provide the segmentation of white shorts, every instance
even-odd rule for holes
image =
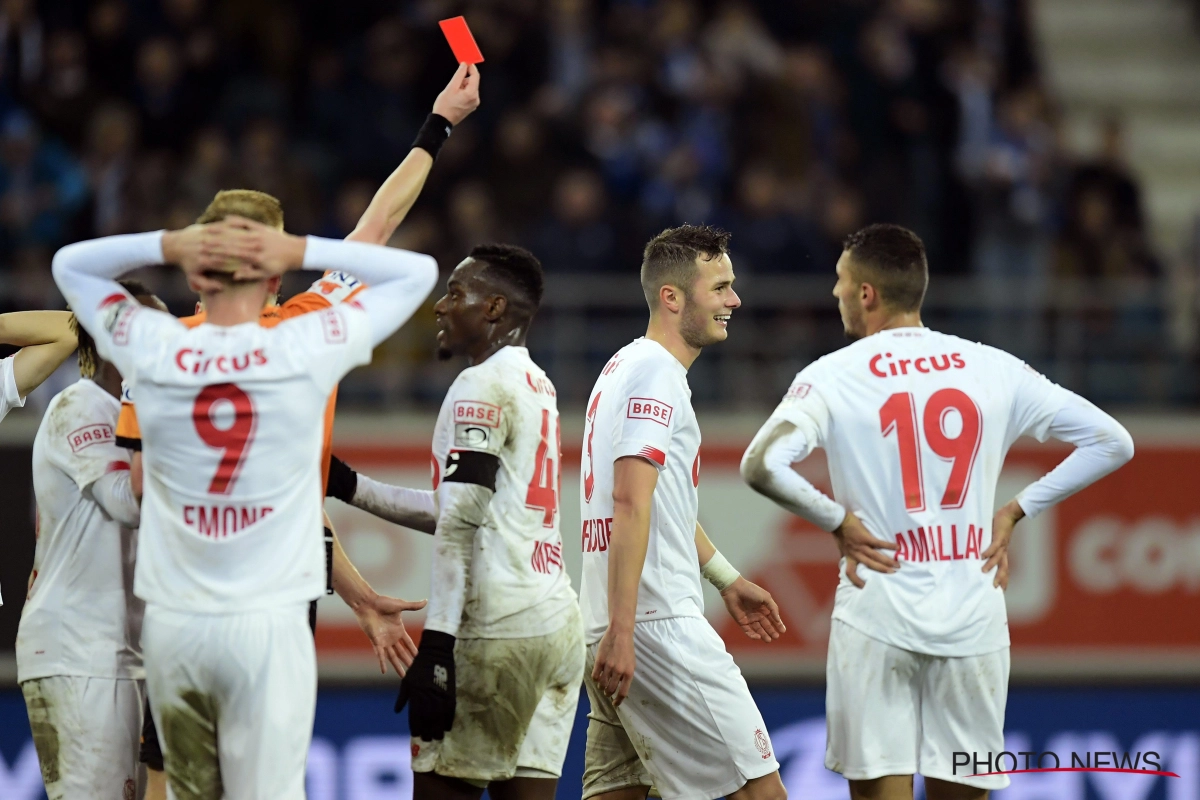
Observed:
[[[591,705],[586,747],[583,799],[632,786],[654,786],[664,800],[693,800],[722,797],[744,786],[749,781],[779,770],[764,723],[744,679],[718,634],[704,617],[679,617],[635,623],[634,631],[636,668],[628,697],[616,708],[591,680],[598,643],[589,645],[584,679]]]
[[[127,798],[133,800],[137,796],[138,754],[144,693],[141,680],[62,676],[26,680],[21,684],[48,800],[93,800],[97,798]]]
[[[456,708],[453,723],[443,740],[431,742],[413,737],[412,771],[431,772],[481,785],[518,777],[553,778],[560,777],[577,708],[584,661],[583,631],[581,615],[576,606],[564,628],[544,636],[514,639],[458,639],[455,646]]]
[[[881,642],[836,619],[832,623],[828,655],[826,711],[828,736],[825,766],[851,780],[869,780],[887,775],[918,775],[988,789],[1002,789],[1009,785],[1008,776],[970,777],[961,766],[954,770],[954,752],[998,753],[1004,750],[1003,726],[1009,674],[1009,648],[978,656],[946,657],[916,653]]]
[[[220,800],[221,796],[243,800],[304,800],[306,758],[312,735],[316,698],[316,666],[313,639],[307,623],[307,604],[292,607],[236,614],[190,614],[146,606],[142,638],[150,703],[160,738],[171,796],[193,800]]]

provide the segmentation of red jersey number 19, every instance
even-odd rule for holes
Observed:
[[[194,426],[201,440],[211,448],[222,450],[222,456],[208,488],[210,494],[228,494],[232,493],[241,466],[244,462],[253,439],[256,425],[256,414],[251,397],[233,383],[206,386],[197,396],[193,411]],[[219,413],[224,402],[232,405],[233,421],[229,427],[220,428],[213,418],[215,410]]]
[[[961,508],[965,502],[973,466],[982,438],[982,419],[978,406],[967,394],[958,389],[946,388],[936,392],[928,399],[922,417],[925,441],[937,457],[952,462],[951,472],[939,506],[944,509]],[[924,511],[926,507],[920,446],[920,436],[914,399],[912,393],[898,393],[890,396],[880,410],[881,433],[886,437],[895,433],[899,450],[902,483],[906,511]],[[956,410],[961,420],[961,428],[955,437],[946,433],[947,415]]]

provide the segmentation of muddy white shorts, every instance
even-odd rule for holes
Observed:
[[[748,781],[779,770],[765,725],[745,681],[718,634],[704,617],[678,617],[635,623],[634,636],[636,667],[629,694],[618,708],[591,681],[598,643],[589,645],[584,679],[591,705],[585,755],[583,799],[630,786],[653,785],[664,800],[701,800],[721,797],[742,787]]]
[[[832,623],[827,665],[827,735],[826,767],[852,780],[865,780],[890,775],[919,775],[987,789],[1000,789],[1010,785],[1007,775],[972,779],[961,765],[955,772],[953,753],[962,752],[984,754],[1004,751],[1003,726],[1009,674],[1009,649],[968,657],[944,657],[916,653],[881,642],[836,619]]]
[[[141,680],[61,676],[28,679],[21,684],[48,800],[91,800],[95,798],[135,798],[137,794],[138,753],[144,692]]]
[[[307,604],[271,610],[231,614],[192,614],[166,610],[147,604],[142,637],[150,704],[157,727],[173,796],[193,800],[219,800],[223,797],[251,800],[305,800],[305,765],[312,734],[316,697],[316,665],[313,638],[307,623]]]
[[[510,639],[458,639],[455,645],[456,709],[452,726],[441,742],[412,738],[412,771],[431,772],[481,785],[518,777],[553,778],[560,777],[576,712],[583,671],[584,651],[581,615],[575,605],[566,624],[557,631],[538,637]]]

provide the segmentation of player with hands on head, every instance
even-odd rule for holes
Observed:
[[[507,244],[476,246],[448,279],[446,293],[434,306],[439,358],[465,358],[469,365],[456,379],[442,404],[433,439],[434,490],[423,491],[379,483],[333,458],[330,469],[329,494],[382,518],[435,535],[430,602],[417,656],[402,682],[395,709],[408,708],[413,742],[414,798],[479,798],[486,786],[491,797],[533,800],[553,798],[564,760],[583,675],[582,626],[576,597],[563,567],[558,492],[561,460],[555,387],[530,357],[524,343],[544,290],[541,265],[530,252]]]
[[[1004,748],[1003,726],[1009,669],[1009,641],[1004,594],[1008,578],[1008,548],[1015,522],[1061,501],[1129,461],[1134,442],[1118,422],[1081,397],[1053,383],[1008,353],[924,328],[919,313],[929,278],[924,247],[917,234],[895,225],[872,225],[848,237],[836,266],[835,295],[849,344],[803,369],[744,454],[741,473],[752,488],[836,537],[843,557],[834,607],[827,666],[827,767],[846,776],[854,800],[912,800],[914,773],[923,775],[930,800],[979,800],[1009,783],[1007,776],[963,776],[950,761],[954,751],[999,752]],[[1055,468],[993,514],[996,486],[1008,447],[1020,436],[1066,441],[1078,448]],[[826,496],[791,468],[818,447],[826,450],[834,498]]]
[[[72,315],[66,311],[26,311],[0,314],[0,344],[12,345],[22,348],[16,353],[0,360],[0,421],[4,418],[11,408],[23,406],[27,395],[43,383],[75,350],[77,342],[71,323]]]
[[[182,230],[110,237],[66,246],[55,255],[52,273],[84,329],[94,337],[99,354],[119,368],[137,402],[143,442],[144,490],[133,590],[146,604],[143,635],[147,680],[173,794],[199,798],[240,797],[303,798],[306,759],[315,709],[316,674],[314,645],[306,620],[308,603],[320,595],[326,583],[321,528],[322,421],[331,390],[349,369],[369,361],[373,347],[393,333],[423,302],[438,274],[430,257],[368,244],[291,236],[271,226],[227,215],[221,221]],[[353,272],[371,285],[350,302],[265,327],[259,320],[284,271],[302,268]],[[114,279],[125,272],[163,262],[179,264],[192,286],[200,288],[207,321],[191,328],[170,315],[138,306]],[[237,261],[249,233],[258,238],[249,264]],[[234,281],[236,271],[255,279]]]
[[[704,347],[726,340],[731,315],[740,305],[728,250],[729,234],[711,227],[686,225],[661,232],[645,247],[640,280],[651,313],[646,335],[619,350],[602,370],[587,404],[581,477],[583,572],[581,595],[589,660],[585,681],[590,702],[583,797],[628,800],[646,797],[652,786],[669,799],[730,797],[739,800],[782,800],[786,795],[764,723],[739,669],[704,616],[701,576],[716,586],[731,615],[750,639],[772,642],[786,631],[770,593],[743,578],[714,547],[697,519],[701,432],[692,407],[687,372]]]

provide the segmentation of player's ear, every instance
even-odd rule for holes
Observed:
[[[668,284],[665,284],[659,288],[659,304],[672,312],[679,312],[682,308],[682,293],[675,287]]]
[[[878,292],[872,284],[863,282],[860,286],[860,298],[863,308],[867,310],[872,310],[880,304],[880,297]]]
[[[507,307],[507,298],[503,295],[496,294],[489,297],[485,305],[484,312],[485,318],[490,322],[494,322],[502,317]]]

